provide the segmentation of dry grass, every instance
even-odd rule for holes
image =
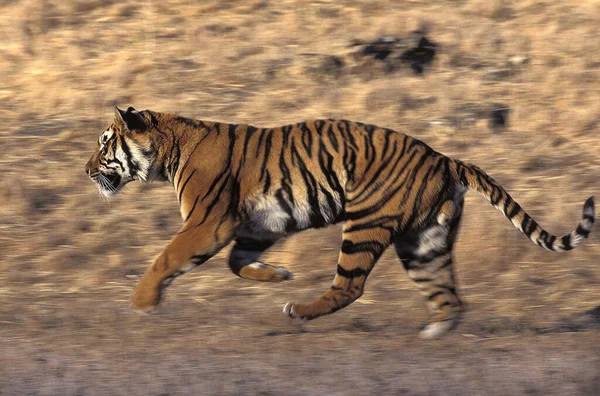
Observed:
[[[600,386],[599,366],[600,234],[597,229],[582,248],[561,256],[536,249],[480,198],[470,195],[458,248],[458,276],[470,310],[454,333],[436,342],[417,342],[416,332],[426,321],[425,307],[391,251],[385,254],[372,275],[364,298],[340,313],[306,324],[290,323],[279,311],[289,298],[310,299],[325,290],[332,278],[340,239],[339,228],[304,233],[276,246],[267,258],[296,272],[296,281],[278,285],[257,284],[235,278],[224,265],[225,252],[171,286],[160,316],[136,317],[127,304],[136,279],[180,225],[175,196],[168,185],[132,185],[110,204],[100,198],[82,170],[101,130],[109,124],[113,105],[177,112],[191,117],[269,126],[315,117],[344,117],[410,132],[443,152],[477,164],[495,176],[538,221],[554,233],[565,233],[575,226],[583,199],[599,192],[600,56],[599,1],[360,1],[76,1],[0,1],[0,144],[0,390],[7,394],[319,394],[597,394]],[[440,48],[435,63],[422,77],[406,69],[387,74],[377,65],[354,65],[348,55],[350,41],[386,34],[405,36],[423,25]],[[509,129],[495,134],[478,112],[495,102],[511,106]],[[323,55],[338,55],[346,59],[346,67],[333,73],[321,64]]]

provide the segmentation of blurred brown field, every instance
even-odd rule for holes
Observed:
[[[175,113],[194,118],[272,126],[325,116],[377,124],[411,134],[444,153],[479,165],[501,182],[517,201],[548,230],[561,236],[576,226],[584,199],[600,192],[600,2],[594,0],[322,1],[260,0],[198,1],[0,0],[0,243],[0,394],[62,395],[105,394],[192,394],[333,395],[358,394],[455,395],[591,395],[600,393],[600,240],[598,226],[583,246],[565,255],[544,251],[531,244],[483,199],[469,194],[457,252],[457,268],[462,294],[470,306],[461,323],[450,335],[435,341],[419,341],[416,334],[427,321],[425,305],[391,250],[379,261],[360,301],[334,315],[305,323],[294,322],[280,314],[287,300],[308,300],[325,292],[333,276],[341,237],[339,227],[299,234],[273,247],[265,261],[291,269],[297,279],[281,284],[261,284],[236,278],[225,265],[227,250],[171,285],[158,315],[138,316],[129,310],[129,297],[138,277],[180,226],[176,196],[168,184],[133,184],[108,203],[83,173],[100,133],[111,123],[114,105]],[[371,40],[383,35],[405,37],[420,28],[438,45],[435,61],[421,76],[404,67],[390,72],[376,61],[356,65],[350,44],[354,39]],[[496,102],[511,107],[506,129],[490,129],[487,109]],[[332,69],[327,63],[333,55],[343,61]]]

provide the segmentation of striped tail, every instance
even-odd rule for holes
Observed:
[[[503,213],[512,224],[529,238],[533,242],[543,248],[554,251],[566,251],[577,247],[590,234],[595,218],[594,204],[593,197],[588,198],[583,205],[583,217],[574,231],[562,237],[556,237],[545,230],[525,212],[517,202],[513,200],[503,187],[481,169],[473,165],[454,160],[456,168],[456,176],[459,183],[483,196],[497,209]]]

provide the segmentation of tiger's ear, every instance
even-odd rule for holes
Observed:
[[[129,107],[126,112],[122,110],[115,106],[115,120],[122,126],[131,131],[141,132],[147,130],[147,125],[146,121],[142,115],[136,110],[132,107]]]

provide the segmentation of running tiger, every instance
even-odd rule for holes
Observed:
[[[260,255],[281,238],[298,231],[343,222],[343,239],[333,285],[320,297],[308,303],[287,302],[282,311],[292,318],[311,319],[334,312],[350,304],[362,295],[367,277],[386,248],[392,243],[403,265],[426,299],[432,319],[420,334],[425,338],[436,338],[456,325],[461,306],[453,274],[453,248],[462,214],[465,192],[472,190],[483,196],[536,245],[549,250],[564,251],[575,248],[588,236],[594,221],[594,205],[592,196],[583,205],[583,218],[573,232],[558,238],[540,227],[498,183],[478,167],[444,156],[417,139],[389,129],[343,120],[316,120],[274,128],[265,128],[196,120],[148,110],[138,111],[130,107],[125,111],[115,108],[115,121],[99,138],[97,149],[85,167],[86,173],[105,196],[113,196],[131,181],[164,180],[174,185],[184,225],[146,272],[136,287],[132,303],[135,310],[151,312],[160,301],[163,290],[176,278],[205,262],[231,241],[236,240],[228,262],[233,273],[245,279],[276,282],[291,279],[292,275],[287,269],[259,262]]]

